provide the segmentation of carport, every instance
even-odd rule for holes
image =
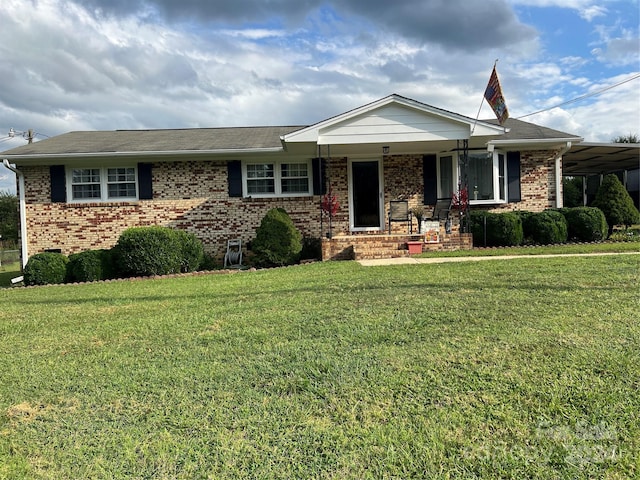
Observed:
[[[636,206],[640,207],[640,143],[593,143],[583,142],[575,145],[563,155],[563,176],[576,177],[583,177],[584,204],[588,205],[592,202],[604,176],[611,173],[616,174],[632,197]]]

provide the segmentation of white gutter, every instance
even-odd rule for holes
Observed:
[[[17,169],[15,165],[11,165],[7,159],[3,159],[4,166],[16,174],[19,182],[18,189],[19,187],[19,210],[21,234],[21,259],[22,267],[25,267],[28,259],[27,238],[26,213],[25,188],[24,176],[22,172]]]
[[[524,139],[502,140],[498,139],[489,141],[487,145],[490,148],[494,147],[498,148],[503,147],[518,146],[531,149],[537,147],[548,147],[549,145],[562,144],[580,143],[583,139],[579,137],[570,137],[568,138],[560,138],[538,139]]]

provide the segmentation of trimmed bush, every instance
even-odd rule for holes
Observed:
[[[471,211],[471,229],[473,236],[474,246],[485,246],[484,241],[485,234],[484,225],[484,220],[486,217],[486,246],[514,246],[521,245],[523,241],[523,230],[522,221],[519,215],[512,212],[494,213],[483,211]]]
[[[183,265],[182,250],[182,245],[176,231],[167,227],[151,226],[149,227],[135,227],[125,230],[120,236],[113,253],[118,272],[127,277],[138,276],[165,275],[180,272]]]
[[[97,250],[90,250],[79,253],[70,255],[68,264],[67,265],[67,282],[85,282],[101,280],[103,279],[102,272],[102,260],[101,251]]]
[[[605,176],[592,205],[603,211],[609,227],[609,235],[612,231],[614,226],[619,225],[624,225],[628,227],[635,224],[640,223],[640,213],[635,206],[631,197],[615,174],[610,174]]]
[[[567,221],[562,213],[552,210],[547,210],[542,212],[532,213],[523,217],[523,231],[525,239],[530,240],[531,243],[544,245],[551,244],[566,243],[568,236],[568,230]]]
[[[316,237],[303,237],[302,242],[302,249],[300,253],[300,259],[321,259],[322,255],[321,239]]]
[[[204,249],[201,241],[195,234],[181,230],[174,230],[181,244],[181,271],[185,273],[195,271],[199,269],[204,259]]]
[[[68,259],[65,255],[58,253],[47,253],[36,254],[30,257],[24,269],[24,283],[28,286],[37,285],[60,284],[65,282]]]
[[[592,207],[576,207],[578,208],[560,209],[567,221],[568,227],[568,238],[573,241],[586,242],[594,242],[606,240],[609,227],[604,214],[600,209]]]
[[[252,250],[255,254],[255,260],[258,265],[263,266],[280,266],[292,264],[297,261],[302,248],[302,236],[293,223],[291,219],[284,209],[280,208],[274,208],[267,212],[256,232],[256,237],[252,243]]]

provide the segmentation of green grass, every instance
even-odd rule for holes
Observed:
[[[367,268],[353,262],[333,262],[254,272],[0,291],[0,478],[325,478],[329,479],[430,478],[632,478],[640,475],[640,390],[639,255],[532,259]]]

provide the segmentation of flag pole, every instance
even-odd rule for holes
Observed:
[[[471,131],[471,136],[474,133],[477,122],[479,118],[482,107],[484,103],[485,99],[484,92],[483,94],[481,102],[481,103],[479,108]],[[499,59],[496,59],[494,63],[493,69],[495,69],[497,65],[497,63]]]

